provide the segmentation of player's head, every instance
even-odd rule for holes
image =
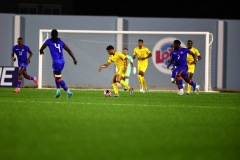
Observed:
[[[145,42],[141,39],[138,39],[138,46],[141,47],[143,46],[143,42]]]
[[[180,40],[174,40],[173,44],[174,50],[178,50],[179,49],[181,44]]]
[[[128,48],[123,48],[123,54],[127,55],[128,53]]]
[[[19,46],[23,45],[23,38],[21,37],[20,36],[17,40],[17,42]]]
[[[108,45],[106,49],[109,55],[114,55],[115,51],[114,53],[114,47],[111,45],[109,45],[109,47]]]
[[[51,32],[51,36],[53,41],[55,42],[59,39],[58,36],[58,31],[55,29],[54,28]]]
[[[187,43],[187,48],[191,49],[193,44],[192,40],[188,40]]]

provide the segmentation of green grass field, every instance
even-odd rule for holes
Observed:
[[[128,92],[120,91],[120,97],[103,97],[103,90],[73,90],[74,95],[70,99],[66,99],[66,93],[62,90],[61,95],[58,99],[54,98],[55,94],[55,89],[42,89],[22,88],[20,93],[14,93],[12,88],[0,88],[0,160],[240,160],[240,93],[205,93],[203,92],[198,95],[193,93],[188,97],[184,95],[179,97],[176,92],[156,91],[144,93],[135,92],[131,97]]]

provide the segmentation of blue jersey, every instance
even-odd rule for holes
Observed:
[[[27,60],[27,56],[28,52],[30,49],[29,47],[25,45],[19,46],[20,45],[15,45],[14,47],[13,45],[12,52],[13,52],[15,53],[18,59],[18,62],[21,63],[28,64]]]
[[[57,42],[53,42],[52,38],[48,39],[43,43],[48,46],[51,54],[52,60],[52,68],[54,72],[61,72],[63,70],[65,63],[64,57],[63,54],[63,47],[65,43],[62,40],[58,39]]]
[[[50,38],[51,39],[47,39],[44,43],[45,44],[48,46],[50,51],[51,55],[53,61],[59,60],[63,60],[64,62],[63,51],[63,47],[65,43],[61,40],[60,39],[56,42],[52,42],[54,41]]]
[[[187,61],[187,56],[190,51],[188,48],[181,48],[178,50],[173,50],[171,54],[170,55],[172,59],[173,57],[174,61],[174,65],[175,65],[179,68],[183,68],[187,66],[187,62],[186,59]]]

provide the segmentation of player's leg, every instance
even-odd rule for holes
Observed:
[[[190,84],[192,87],[192,88],[193,93],[196,89],[196,93],[199,94],[200,86],[195,82],[191,79],[190,80],[188,74],[186,71],[183,75],[183,77],[186,83]]]
[[[132,68],[128,67],[125,74],[124,79],[124,81],[127,82],[125,83],[129,85],[129,79],[131,71],[131,69]],[[128,90],[125,86],[124,89],[125,91]]]
[[[142,93],[144,93],[148,90],[146,81],[145,77],[145,73],[147,69],[148,65],[145,64],[141,66],[140,73],[142,75],[142,79],[143,91]]]
[[[52,68],[53,67],[54,78],[55,76],[56,87],[59,87],[59,84],[67,93],[67,98],[70,98],[73,94],[69,89],[66,83],[65,82],[62,78],[61,71],[63,70],[65,62],[64,64],[64,61],[55,61],[53,64]],[[57,88],[57,92],[58,94],[60,90],[60,88]],[[56,96],[54,97],[58,98],[59,96],[58,97],[56,93]]]
[[[15,88],[14,92],[20,92],[20,90],[22,82],[23,71],[25,70],[24,66],[23,65],[22,67],[20,67],[18,74],[18,80],[16,90]]]
[[[123,69],[119,69],[116,75],[116,81],[129,90],[131,96],[133,92],[133,88],[132,88],[125,82],[123,77],[125,76],[125,71],[124,73]]]
[[[195,64],[191,65],[188,65],[188,76],[191,81],[194,73],[195,68]],[[189,83],[187,86],[187,96],[190,95],[190,94],[192,87]]]
[[[35,81],[33,82],[37,85],[35,86],[38,86],[38,82],[36,76],[33,77],[33,76],[28,75],[27,70],[26,68],[23,72],[23,74],[24,78],[30,80]]]
[[[178,70],[180,71],[177,73],[176,79],[177,83],[176,83],[178,87],[179,93],[178,91],[179,95],[183,95],[184,94],[183,87],[182,74],[182,70]]]
[[[115,97],[119,97],[118,87],[117,82],[118,84],[117,79],[117,75],[116,73],[113,77],[112,81],[112,85],[114,93],[113,97],[114,96]]]

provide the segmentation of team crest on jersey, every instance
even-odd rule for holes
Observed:
[[[158,41],[155,45],[152,50],[152,58],[154,66],[161,72],[167,74],[171,74],[171,70],[169,69],[167,69],[168,61],[170,57],[170,53],[172,50],[171,46],[173,45],[173,41],[179,38],[172,37],[168,37],[163,39],[162,39]],[[186,47],[184,43],[181,40],[181,45],[182,47]]]

